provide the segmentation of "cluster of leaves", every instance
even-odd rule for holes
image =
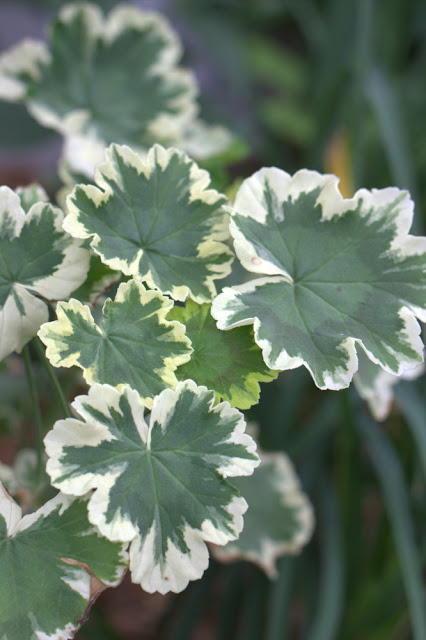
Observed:
[[[189,157],[208,131],[196,118],[194,80],[177,65],[180,46],[162,17],[119,6],[106,20],[92,5],[71,5],[63,10],[51,30],[51,48],[27,41],[0,59],[0,94],[9,99],[23,101],[41,123],[59,129],[66,137],[64,162],[68,181],[76,170],[89,176],[67,196],[65,216],[37,186],[20,190],[0,188],[0,355],[18,352],[38,333],[53,367],[79,367],[90,389],[73,401],[74,416],[57,421],[45,439],[49,480],[61,492],[37,511],[21,519],[19,508],[4,490],[1,501],[1,573],[18,586],[0,608],[0,629],[6,640],[31,638],[31,634],[68,638],[102,588],[117,584],[128,565],[133,580],[147,591],[182,591],[190,580],[199,579],[208,565],[207,541],[218,558],[246,557],[273,576],[278,555],[298,552],[312,534],[313,512],[284,454],[257,456],[255,442],[246,432],[242,411],[259,402],[260,383],[274,380],[280,371],[305,366],[320,389],[343,389],[357,374],[359,388],[375,406],[390,389],[381,376],[401,376],[423,362],[419,320],[426,320],[425,239],[409,235],[414,208],[408,193],[395,188],[357,192],[350,200],[341,197],[336,177],[302,169],[293,176],[277,168],[262,169],[243,182],[234,201],[210,187],[210,176]],[[34,579],[25,573],[29,553],[40,553],[40,548],[48,549],[38,562],[47,567],[45,594],[63,589],[62,610],[21,594],[33,592]],[[219,149],[227,135],[212,129],[204,149]],[[131,69],[135,59],[143,59],[137,77],[121,73],[124,59]],[[56,319],[48,322],[48,304],[57,300]],[[83,147],[86,157],[76,159],[69,150]],[[82,42],[77,61],[69,56],[77,42]],[[116,294],[99,305],[112,285]],[[110,141],[103,162],[92,168]],[[129,112],[116,118],[124,100]],[[235,255],[243,269],[234,269]]]

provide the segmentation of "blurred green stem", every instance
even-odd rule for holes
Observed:
[[[50,380],[54,388],[64,415],[66,417],[71,417],[71,415],[68,404],[66,400],[61,386],[56,376],[52,366],[46,357],[44,348],[39,338],[36,338],[34,341],[37,349],[40,356],[40,359],[46,370]]]
[[[33,421],[35,429],[35,442],[37,457],[37,480],[40,481],[43,471],[43,462],[42,458],[43,454],[43,427],[38,394],[33,373],[29,348],[28,344],[26,344],[22,351],[28,385],[30,393],[33,417]]]

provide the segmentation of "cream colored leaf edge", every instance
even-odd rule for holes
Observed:
[[[116,270],[122,271],[125,275],[134,277],[147,283],[150,288],[160,290],[150,270],[144,273],[139,273],[139,264],[144,250],[140,249],[132,262],[116,257],[107,260],[97,248],[101,240],[98,234],[90,232],[79,219],[80,211],[74,203],[75,189],[82,189],[85,194],[97,207],[101,207],[113,195],[113,190],[106,180],[110,180],[124,188],[122,176],[115,162],[115,155],[119,156],[123,162],[148,179],[158,165],[164,171],[175,156],[190,167],[190,201],[198,200],[209,205],[220,205],[226,198],[215,189],[209,189],[210,179],[208,172],[202,169],[184,152],[175,148],[166,148],[156,143],[145,157],[127,146],[112,144],[106,151],[106,160],[97,167],[95,173],[96,186],[92,185],[84,186],[79,184],[66,199],[68,214],[64,221],[64,229],[76,238],[93,238],[91,246],[105,264]],[[167,290],[161,290],[162,293],[170,295],[174,300],[185,301],[189,295],[197,303],[211,302],[216,294],[215,280],[225,278],[231,271],[233,254],[223,242],[229,238],[229,222],[228,215],[224,209],[223,214],[215,217],[207,237],[202,238],[197,248],[197,256],[201,258],[211,258],[212,262],[210,267],[211,275],[206,278],[205,285],[211,293],[211,297],[194,295],[189,286],[175,286]],[[228,255],[230,260],[216,265],[214,260],[217,255]]]
[[[421,327],[413,315],[413,310],[403,306],[398,313],[403,325],[400,333],[405,343],[418,355],[416,360],[408,358],[403,354],[396,352],[390,345],[382,344],[383,348],[398,359],[398,370],[394,371],[387,365],[378,360],[376,356],[365,347],[361,340],[350,337],[345,338],[337,347],[339,351],[345,352],[347,356],[346,365],[338,367],[333,370],[325,370],[323,374],[324,384],[320,383],[308,362],[301,356],[290,356],[284,347],[275,359],[271,357],[272,344],[269,340],[259,338],[259,332],[261,323],[258,317],[248,317],[240,321],[232,322],[232,317],[239,302],[241,295],[254,292],[266,284],[279,282],[288,283],[287,277],[272,276],[257,279],[235,287],[224,287],[221,293],[213,301],[211,312],[220,330],[228,330],[235,327],[253,324],[254,330],[255,342],[262,350],[264,360],[269,368],[279,370],[287,370],[304,366],[310,373],[316,385],[321,389],[339,390],[348,387],[358,367],[358,360],[356,352],[356,344],[360,345],[370,360],[393,375],[400,375],[407,369],[411,369],[423,360],[423,344],[421,338]]]
[[[331,220],[359,207],[359,215],[373,221],[382,220],[384,229],[390,225],[396,224],[396,234],[389,247],[389,253],[399,257],[414,255],[421,255],[426,252],[426,237],[409,236],[414,210],[414,204],[408,192],[392,187],[371,190],[361,189],[351,199],[344,199],[338,188],[339,180],[336,176],[303,169],[291,176],[286,172],[275,167],[261,169],[243,182],[236,195],[233,206],[228,208],[232,214],[251,218],[261,224],[265,223],[268,213],[268,207],[264,195],[266,184],[276,197],[278,203],[284,203],[290,199],[295,200],[302,193],[320,189],[316,203],[322,207],[322,221]],[[291,275],[281,267],[261,258],[253,246],[243,235],[231,217],[230,232],[234,240],[235,251],[242,264],[248,271],[265,275],[279,275],[292,281]],[[412,307],[412,311],[423,321],[426,321],[426,309]],[[279,222],[285,218],[281,207],[273,212]],[[389,222],[389,207],[396,210],[396,219]]]
[[[193,580],[200,578],[209,563],[206,542],[223,544],[239,535],[243,526],[243,514],[248,506],[243,498],[234,498],[225,508],[232,517],[232,533],[218,529],[208,520],[204,521],[199,530],[186,526],[183,535],[189,551],[183,554],[169,539],[167,552],[161,562],[154,563],[156,545],[157,523],[155,518],[146,534],[142,535],[136,525],[117,511],[111,521],[106,521],[110,490],[125,468],[118,467],[108,474],[100,476],[90,472],[79,477],[63,480],[57,485],[67,494],[84,495],[90,490],[95,489],[88,506],[89,520],[110,540],[130,542],[130,568],[133,581],[139,584],[147,591],[165,593],[169,591],[180,592]],[[205,387],[199,387],[191,380],[178,383],[175,391],[167,389],[155,397],[149,424],[145,421],[144,412],[145,407],[139,394],[128,387],[118,390],[108,385],[93,384],[87,396],[79,396],[72,405],[76,413],[82,417],[90,428],[82,433],[80,420],[70,419],[58,421],[44,440],[48,457],[47,470],[55,487],[56,479],[67,473],[67,468],[59,462],[66,446],[98,446],[101,442],[115,439],[107,427],[94,420],[84,407],[86,403],[108,416],[111,406],[118,412],[121,394],[126,394],[132,413],[135,425],[143,441],[149,449],[152,428],[155,423],[165,425],[181,393],[189,390],[198,396],[209,396],[210,411],[219,414],[222,419],[238,415],[239,419],[234,431],[226,441],[241,444],[255,457],[251,460],[236,458],[230,460],[222,459],[218,471],[225,477],[240,475],[250,475],[259,462],[255,453],[256,445],[252,438],[244,433],[245,422],[241,413],[231,407],[227,402],[214,406],[214,394]]]
[[[273,540],[266,531],[260,542],[261,549],[260,553],[243,551],[238,548],[238,539],[222,547],[215,546],[211,548],[213,555],[221,562],[231,562],[245,559],[258,565],[267,575],[271,579],[275,579],[278,575],[276,565],[277,559],[284,555],[297,555],[311,538],[315,520],[312,506],[306,495],[302,490],[293,465],[287,455],[281,452],[267,452],[259,451],[261,465],[266,463],[272,465],[274,473],[273,486],[281,494],[281,503],[284,509],[291,509],[296,512],[295,516],[299,527],[292,539],[284,541]]]
[[[86,368],[81,365],[80,361],[81,351],[76,351],[65,358],[61,355],[63,350],[69,347],[65,339],[74,333],[73,325],[68,316],[68,312],[71,311],[80,316],[84,323],[97,332],[100,336],[104,336],[102,329],[95,323],[90,308],[74,298],[67,302],[59,302],[56,309],[57,320],[44,323],[40,328],[38,335],[46,347],[46,356],[54,367],[68,367],[76,366],[82,369],[84,378],[89,385],[99,382],[95,366]],[[167,337],[167,341],[172,346],[178,343],[187,346],[187,353],[165,357],[162,366],[157,368],[155,372],[167,386],[175,388],[178,382],[174,372],[178,366],[184,364],[190,360],[192,351],[191,341],[185,334],[186,326],[175,320],[170,321],[165,318],[173,306],[173,301],[156,291],[147,290],[142,283],[133,279],[119,285],[114,302],[109,297],[105,302],[103,308],[111,304],[125,304],[132,289],[136,287],[142,309],[154,299],[158,300],[161,306],[155,313],[161,326],[171,329],[171,333]],[[152,407],[153,397],[142,397],[143,401],[148,407]],[[116,389],[121,389],[124,385],[119,384]]]

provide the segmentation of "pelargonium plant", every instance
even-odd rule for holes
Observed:
[[[0,637],[4,640],[70,638],[88,614],[91,605],[104,588],[117,586],[125,572],[147,592],[180,592],[207,569],[210,551],[220,560],[247,558],[273,577],[278,556],[300,552],[312,533],[313,510],[285,453],[257,452],[255,439],[246,432],[245,410],[261,401],[259,386],[275,380],[281,371],[304,366],[319,389],[340,390],[353,381],[383,418],[392,380],[411,374],[423,362],[419,320],[426,321],[425,238],[409,235],[414,208],[409,194],[396,188],[360,190],[350,199],[341,197],[337,177],[303,169],[292,176],[279,167],[263,168],[242,182],[234,200],[212,188],[209,175],[192,157],[203,158],[229,144],[230,134],[198,119],[194,76],[179,66],[180,44],[163,17],[122,5],[106,17],[92,4],[72,4],[63,9],[51,27],[48,45],[26,40],[0,57],[0,96],[24,104],[39,122],[64,134],[63,170],[68,180],[64,210],[51,203],[41,187],[0,188],[0,357],[22,352],[31,383],[31,340],[45,361],[62,402],[64,416],[49,429],[33,463],[40,484],[45,467],[51,487],[59,492],[41,506],[18,507],[19,485],[12,469],[1,466],[0,521]],[[80,368],[87,389],[68,406],[51,367]]]

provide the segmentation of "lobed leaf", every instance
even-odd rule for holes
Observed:
[[[19,191],[22,198],[23,206],[18,194],[4,185],[0,190],[0,360],[14,351],[20,351],[23,347],[37,332],[41,324],[48,320],[48,308],[44,299],[55,300],[66,297],[85,280],[89,264],[89,252],[82,247],[82,242],[74,239],[62,230],[63,214],[61,210],[44,201],[33,203],[35,194],[46,195],[37,189]]]
[[[237,255],[246,269],[263,276],[248,283],[225,289],[213,302],[212,314],[221,330],[254,323],[255,340],[262,349],[265,362],[269,367],[283,370],[305,365],[319,388],[339,389],[348,386],[357,367],[355,343],[361,346],[371,361],[397,376],[423,359],[419,325],[414,316],[426,321],[425,253],[426,239],[408,235],[414,207],[407,193],[394,188],[369,191],[362,189],[351,199],[344,200],[337,189],[337,178],[306,170],[299,171],[292,177],[275,167],[261,170],[244,182],[237,195],[230,227]]]
[[[217,401],[226,400],[233,406],[245,410],[259,401],[260,393],[259,382],[267,382],[275,379],[279,372],[271,370],[264,364],[260,350],[254,341],[252,329],[248,327],[237,328],[230,332],[219,331],[210,313],[211,304],[198,305],[189,299],[184,307],[173,307],[168,317],[181,322],[186,326],[186,334],[191,341],[193,352],[189,361],[178,368],[176,374],[179,380],[191,379],[215,391]]]
[[[243,526],[242,515],[246,509],[246,502],[225,477],[251,474],[258,461],[253,440],[244,433],[245,424],[242,414],[225,402],[213,408],[215,393],[189,380],[178,384],[175,391],[167,389],[155,397],[149,420],[145,419],[143,401],[135,390],[126,387],[120,392],[108,385],[95,384],[86,396],[79,396],[72,405],[79,418],[58,421],[44,440],[49,458],[47,469],[53,484],[68,494],[82,495],[91,489],[95,490],[88,505],[89,519],[110,539],[130,542],[130,567],[133,581],[140,584],[148,592],[182,591],[190,580],[199,579],[209,563],[206,541],[222,544],[238,536]]]
[[[44,324],[39,331],[39,336],[47,347],[46,354],[53,365],[66,367],[77,366],[82,369],[85,380],[90,384],[97,382],[110,384],[118,387],[127,384],[136,389],[148,406],[152,406],[152,398],[166,388],[176,386],[177,380],[174,372],[177,366],[189,360],[191,351],[190,341],[185,335],[185,328],[181,323],[164,319],[174,303],[156,291],[147,291],[141,283],[131,280],[120,285],[114,301],[108,298],[103,307],[103,316],[101,328],[95,323],[89,307],[74,299],[57,304],[57,320]]]
[[[160,15],[127,5],[117,6],[106,18],[95,4],[76,3],[65,6],[52,24],[49,35],[49,46],[33,41],[24,41],[0,57],[0,96],[4,99],[24,101],[33,116],[43,125],[54,128],[67,136],[79,135],[103,147],[114,141],[133,144],[145,148],[159,140],[167,144],[180,141],[183,127],[194,117],[196,87],[194,79],[189,72],[177,66],[181,53],[180,43],[168,24]]]
[[[252,476],[234,479],[233,483],[248,502],[248,509],[245,515],[245,526],[238,539],[228,542],[224,547],[213,547],[214,555],[220,560],[225,562],[244,559],[254,562],[261,567],[270,578],[277,578],[276,560],[282,555],[299,553],[301,549],[308,541],[312,533],[314,520],[312,507],[306,495],[302,492],[293,466],[287,456],[280,452],[269,453],[259,452],[261,459],[260,465]]]
[[[71,639],[97,596],[108,586],[115,586],[120,582],[127,565],[127,556],[124,545],[104,539],[87,520],[87,498],[75,499],[59,494],[34,513],[22,517],[21,510],[0,483],[0,574],[2,578],[0,588],[0,637],[4,640],[26,640],[32,638],[48,638],[54,640],[64,640]]]
[[[106,162],[99,166],[95,178],[96,186],[77,186],[67,200],[69,212],[63,226],[76,238],[92,238],[91,246],[107,266],[146,282],[150,288],[158,289],[178,300],[185,300],[188,295],[198,302],[210,301],[216,293],[214,280],[225,277],[230,271],[232,254],[223,242],[228,238],[228,216],[223,207],[227,199],[213,189],[208,189],[209,176],[183,153],[175,149],[166,150],[159,145],[154,145],[145,160],[128,147],[111,145],[106,154]]]

